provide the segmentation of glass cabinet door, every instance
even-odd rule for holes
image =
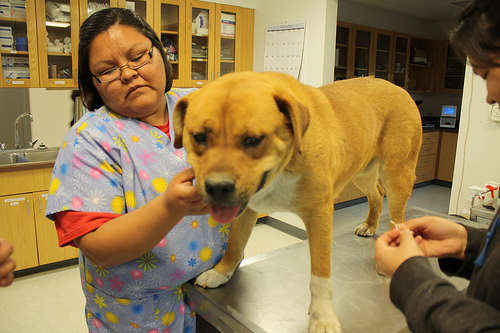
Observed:
[[[155,3],[155,30],[159,36],[164,47],[172,67],[173,77],[173,86],[178,87],[185,86],[185,64],[184,64],[186,48],[185,23],[186,21],[184,1],[180,0],[162,0]]]
[[[36,27],[35,0],[26,0],[25,4],[11,4],[11,11],[4,10],[3,15],[0,19],[0,58],[2,66],[1,71],[0,87],[39,87],[38,64],[38,54],[36,34]]]
[[[226,74],[231,73],[236,71],[236,31],[240,14],[236,7],[221,5],[219,10],[217,11],[216,28],[216,44],[215,49],[217,53],[216,56],[217,61],[215,70],[216,72],[215,78],[218,78]]]
[[[91,15],[96,12],[100,10],[105,9],[112,7],[118,7],[118,0],[80,0],[80,25]]]
[[[134,11],[149,24],[153,27],[153,0],[118,0],[118,7],[127,8]]]
[[[354,77],[361,77],[370,75],[369,67],[370,63],[370,53],[372,32],[371,29],[367,29],[357,28],[355,32],[355,37],[354,66]]]
[[[391,32],[381,32],[377,31],[376,35],[376,39],[375,70],[375,77],[384,79],[389,81],[389,72],[391,41]]]
[[[407,70],[409,62],[410,39],[409,36],[401,36],[395,35],[395,58],[394,62],[393,83],[407,90],[408,75]]]
[[[38,47],[39,51],[40,79],[40,87],[66,87],[77,88],[77,63],[79,20],[79,2],[76,0],[59,0],[57,2],[41,0],[37,0]]]
[[[196,1],[192,1],[188,7],[187,20],[186,24],[192,27],[191,33],[188,33],[187,44],[187,56],[190,60],[188,65],[187,76],[188,86],[199,87],[214,80],[214,63],[213,59],[215,46],[214,39],[215,3]]]
[[[350,56],[349,48],[351,43],[351,26],[348,24],[344,26],[338,21],[337,26],[336,43],[335,62],[334,81],[346,79],[352,77],[352,73],[349,72]]]

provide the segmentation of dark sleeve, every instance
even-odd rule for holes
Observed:
[[[403,313],[406,317],[409,328],[413,333],[428,332],[465,332],[469,333],[480,332],[500,332],[500,312],[496,309],[487,304],[471,298],[460,292],[450,283],[436,274],[426,257],[414,257],[407,260],[398,268],[393,277],[390,286],[390,299]]]
[[[465,253],[465,259],[464,261],[448,258],[439,260],[440,269],[448,276],[458,276],[470,280],[474,266],[474,262],[477,258],[480,252],[486,237],[488,229],[480,229],[464,225],[467,231],[468,238]]]

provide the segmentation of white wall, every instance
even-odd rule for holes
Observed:
[[[32,124],[32,139],[39,139],[38,143],[43,143],[48,147],[58,147],[62,144],[64,136],[68,131],[70,127],[70,123],[73,118],[73,102],[71,98],[72,90],[51,90],[43,88],[30,88],[29,93],[30,107],[34,120]]]
[[[337,0],[292,1],[284,0],[274,0],[270,1],[264,0],[258,3],[256,7],[254,26],[254,71],[259,72],[263,70],[264,56],[267,26],[272,24],[305,22],[306,26],[305,31],[305,38],[303,58],[300,79],[303,83],[314,86],[319,86],[333,81],[334,51],[335,47],[337,12]]]
[[[492,106],[486,103],[486,85],[483,79],[473,74],[471,66],[467,66],[463,95],[461,115],[452,190],[449,209],[449,213],[461,215],[468,218],[470,205],[468,187],[473,185],[483,186],[490,181],[500,182],[500,124],[491,120],[490,116]]]

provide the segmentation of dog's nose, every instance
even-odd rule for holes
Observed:
[[[235,190],[235,182],[232,178],[228,177],[220,176],[215,176],[205,179],[205,188],[206,192],[213,200],[219,204],[224,204],[228,202],[234,194]]]

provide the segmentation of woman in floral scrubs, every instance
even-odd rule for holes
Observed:
[[[86,300],[86,313],[89,332],[195,332],[195,313],[184,300],[180,285],[217,264],[224,253],[229,235],[229,226],[218,224],[207,215],[208,210],[193,186],[194,174],[187,164],[185,150],[176,150],[173,146],[172,114],[176,101],[191,91],[171,89],[172,80],[171,69],[159,39],[147,24],[130,10],[112,8],[95,13],[81,26],[79,53],[79,83],[84,102],[89,110],[72,128],[65,138],[55,165],[49,191],[47,216],[55,221],[60,246],[72,245],[79,247],[82,284]]]

